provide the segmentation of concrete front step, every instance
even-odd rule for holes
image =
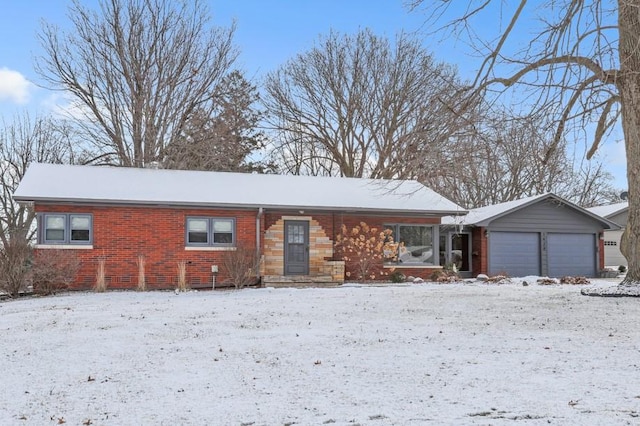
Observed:
[[[342,283],[334,282],[331,276],[317,276],[295,275],[282,276],[272,275],[262,276],[262,285],[266,287],[294,287],[298,288],[303,287],[331,287],[340,285]]]

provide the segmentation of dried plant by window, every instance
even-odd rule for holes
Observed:
[[[137,261],[136,261],[138,268],[138,277],[137,290],[140,291],[145,291],[146,289],[146,285],[145,268],[146,260],[144,255],[138,255]]]
[[[177,263],[178,283],[177,287],[179,291],[186,291],[188,290],[188,286],[186,280],[186,266],[187,262],[183,260],[178,262]]]
[[[106,268],[106,258],[99,258],[97,267],[96,276],[96,282],[94,287],[94,291],[99,292],[105,292],[107,288],[106,278],[105,274]]]

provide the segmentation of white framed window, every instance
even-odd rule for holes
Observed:
[[[434,234],[434,225],[393,224],[385,224],[384,228],[392,230],[394,242],[398,243],[397,261],[386,261],[385,263],[401,264],[406,265],[435,265]]]
[[[186,222],[186,246],[201,246],[205,247],[210,246],[230,247],[235,245],[235,219],[229,218],[194,217],[187,217]]]
[[[39,226],[38,239],[38,244],[65,245],[91,245],[93,240],[92,223],[92,214],[62,213],[40,213],[38,219]]]

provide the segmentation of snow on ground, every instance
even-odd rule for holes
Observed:
[[[348,286],[326,289],[257,289],[191,293],[147,292],[69,293],[47,298],[28,298],[0,303],[0,425],[179,425],[324,425],[512,424],[639,424],[640,416],[640,301],[636,298],[600,298],[579,295],[582,286],[463,283],[386,286]],[[616,284],[602,280],[599,285]]]

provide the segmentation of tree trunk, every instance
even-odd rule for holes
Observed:
[[[618,0],[619,24],[619,44],[620,70],[618,84],[621,100],[622,124],[626,150],[627,162],[627,173],[629,200],[628,218],[627,225],[621,240],[621,251],[628,261],[628,272],[622,285],[640,285],[640,72],[640,52],[637,48],[640,44],[640,0]]]

